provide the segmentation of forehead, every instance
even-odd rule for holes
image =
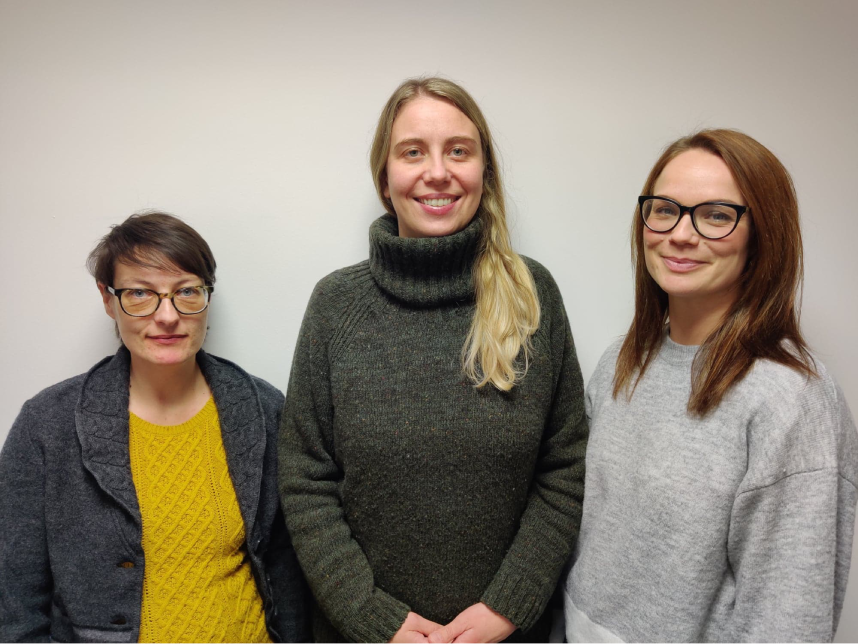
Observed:
[[[419,96],[404,104],[394,121],[391,134],[394,146],[398,140],[409,138],[426,138],[432,136],[454,137],[459,136],[473,138],[479,142],[479,133],[474,123],[458,108],[449,101],[427,96]]]
[[[149,257],[142,257],[136,258],[142,263],[133,263],[121,261],[116,262],[114,269],[114,287],[119,288],[127,287],[131,284],[160,285],[171,285],[191,281],[200,281],[199,277],[191,273],[186,272],[177,267],[162,255]]]
[[[653,191],[656,195],[670,197],[686,205],[692,205],[706,201],[728,201],[745,205],[743,197],[728,166],[719,156],[703,150],[693,149],[679,154],[667,164],[653,185]]]

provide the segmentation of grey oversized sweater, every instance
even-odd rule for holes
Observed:
[[[718,408],[700,420],[685,412],[690,390],[692,360],[698,348],[678,345],[668,338],[629,401],[611,394],[619,341],[604,354],[588,386],[587,407],[592,432],[587,454],[586,497],[575,562],[566,583],[565,609],[567,641],[830,641],[833,637],[842,607],[850,561],[858,480],[858,436],[841,390],[818,361],[819,378],[809,378],[768,360],[758,360],[748,375],[728,392]]]
[[[409,609],[442,624],[481,600],[526,631],[540,618],[575,542],[583,497],[583,461],[587,435],[581,375],[560,294],[548,271],[529,259],[543,311],[528,374],[509,395],[488,387],[478,391],[463,375],[459,356],[474,312],[472,271],[480,230],[479,220],[449,238],[400,239],[394,219],[385,215],[370,227],[370,260],[331,274],[318,284],[309,303],[298,342],[282,423],[279,454],[281,499],[296,552],[324,615],[316,622],[316,639],[388,641],[402,624]]]

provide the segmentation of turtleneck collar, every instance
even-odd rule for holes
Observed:
[[[477,254],[483,223],[475,216],[465,229],[449,236],[413,239],[399,237],[397,219],[387,214],[374,221],[370,228],[370,272],[380,288],[390,295],[412,306],[433,306],[456,301],[472,301],[474,296],[472,269]]]

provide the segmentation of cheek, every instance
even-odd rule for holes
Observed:
[[[664,236],[645,229],[643,233],[643,251],[648,266],[660,243],[664,240]]]
[[[739,237],[727,244],[717,245],[711,244],[709,248],[710,252],[718,257],[723,264],[730,266],[730,274],[741,274],[744,270],[747,264],[748,258],[748,242],[747,238]]]
[[[136,326],[133,320],[129,320],[127,315],[121,314],[123,316],[118,315],[114,318],[116,322],[116,326],[121,339],[126,346],[133,341],[136,334]]]
[[[208,326],[208,309],[204,315],[200,317],[200,319],[194,321],[194,331],[195,335],[199,338],[201,344],[207,334]]]
[[[469,169],[462,177],[462,181],[468,192],[478,198],[481,198],[483,190],[484,171],[481,164]]]
[[[414,182],[409,173],[394,163],[388,165],[387,172],[387,184],[384,192],[387,197],[393,200],[404,198],[410,189]]]

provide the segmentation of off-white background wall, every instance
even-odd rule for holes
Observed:
[[[773,0],[704,2],[491,1],[375,2],[326,1],[162,2],[0,0],[0,435],[1,442],[23,402],[44,387],[85,370],[118,344],[83,261],[96,240],[133,211],[155,207],[182,216],[207,238],[219,263],[219,276],[206,347],[285,389],[302,312],[315,282],[330,271],[367,257],[367,226],[380,212],[366,163],[375,119],[392,89],[406,76],[440,73],[462,83],[474,95],[492,124],[503,159],[514,241],[519,251],[537,258],[552,271],[564,294],[586,379],[604,348],[627,328],[633,309],[627,232],[636,197],[651,165],[666,143],[703,125],[740,128],[770,147],[793,173],[802,206],[806,253],[803,327],[812,346],[839,380],[853,409],[858,411],[858,289],[858,192],[858,37],[858,2]],[[858,641],[858,574],[853,573],[838,639]]]

